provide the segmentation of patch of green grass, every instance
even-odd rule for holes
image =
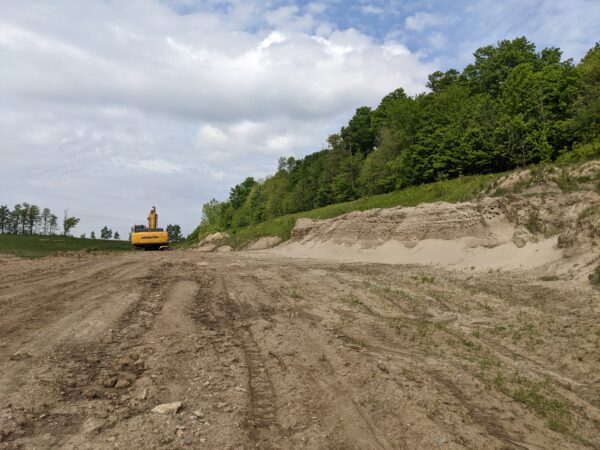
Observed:
[[[106,240],[96,239],[77,238],[68,236],[56,236],[18,235],[0,234],[0,253],[13,255],[26,258],[39,258],[56,254],[57,252],[90,251],[126,251],[132,248],[129,241]]]
[[[489,356],[485,356],[479,360],[479,364],[481,368],[481,369],[485,370],[490,368],[490,367],[499,365],[498,361],[493,358],[493,357]]]
[[[496,387],[501,390],[504,388],[505,380],[503,375],[501,372],[497,372],[496,376],[495,376],[493,381]]]
[[[295,299],[301,299],[302,297],[302,295],[295,289],[293,289],[290,294],[290,298],[291,297]]]
[[[496,324],[490,331],[493,335],[497,335],[504,334],[504,333],[507,329],[506,327],[500,324]]]
[[[354,345],[362,348],[366,348],[368,344],[366,340],[363,338],[349,337],[349,341]]]
[[[435,283],[435,277],[433,276],[421,275],[420,278],[421,282],[426,283],[431,283],[431,284]]]
[[[560,189],[564,192],[574,192],[579,188],[579,184],[576,177],[569,174],[568,170],[563,168],[561,171],[560,176],[557,178],[555,180]]]
[[[464,346],[470,349],[474,349],[475,348],[475,344],[471,341],[467,339],[463,338],[461,341]]]
[[[546,418],[549,428],[558,432],[565,433],[569,431],[571,420],[571,414],[567,406],[562,402],[558,400],[548,398],[539,392],[537,385],[526,389],[520,388],[513,392],[512,397],[515,401],[525,404],[536,412],[540,416]]]

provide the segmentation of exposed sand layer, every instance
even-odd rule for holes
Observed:
[[[477,270],[550,268],[559,273],[570,273],[573,278],[585,279],[598,259],[598,245],[600,241],[600,196],[595,190],[570,193],[544,191],[537,194],[484,197],[478,201],[453,204],[440,202],[405,208],[376,209],[352,213],[326,220],[298,219],[290,240],[270,251],[274,254],[292,257],[329,259],[334,261],[375,262],[398,264],[425,264]],[[533,190],[539,190],[541,186],[533,186]]]

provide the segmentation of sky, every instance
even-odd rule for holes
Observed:
[[[61,218],[65,210],[82,220],[73,234],[97,232],[105,225],[125,236],[133,223],[144,223],[151,205],[157,206],[159,225],[180,224],[185,235],[193,230],[201,218],[202,204],[213,198],[225,200],[231,187],[250,175],[260,179],[274,172],[279,156],[301,157],[325,147],[327,136],[339,130],[361,105],[376,107],[383,96],[401,86],[411,96],[424,91],[429,72],[465,67],[478,47],[524,35],[539,47],[560,47],[566,57],[578,62],[600,37],[600,0],[551,1],[547,0],[373,0],[369,1],[191,0],[0,0],[0,204],[32,203],[50,208]]]

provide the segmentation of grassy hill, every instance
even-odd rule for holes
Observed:
[[[0,234],[0,254],[9,254],[21,257],[30,258],[38,258],[55,254],[56,252],[79,251],[123,251],[130,250],[132,245],[127,241],[106,240],[94,239],[87,239],[64,236],[37,236]]]
[[[312,210],[286,215],[260,223],[235,229],[227,230],[230,236],[230,245],[236,249],[243,248],[247,243],[264,236],[277,236],[284,240],[289,239],[296,220],[300,218],[323,219],[331,218],[354,211],[361,211],[376,208],[387,208],[399,206],[415,206],[419,204],[439,201],[454,202],[470,200],[491,189],[496,181],[506,173],[501,173],[461,177],[450,180],[410,187],[394,192],[363,198],[353,201],[330,205]],[[197,236],[201,239],[205,236]]]
[[[327,219],[355,211],[361,211],[376,208],[387,208],[399,206],[408,207],[420,204],[441,201],[453,203],[472,200],[482,195],[503,195],[509,193],[497,188],[498,181],[507,175],[525,169],[521,168],[512,171],[492,174],[465,176],[448,180],[414,186],[388,193],[363,198],[349,202],[334,204],[311,210],[285,215],[259,223],[243,227],[224,230],[212,229],[202,229],[201,225],[189,236],[183,246],[193,245],[214,231],[226,231],[230,237],[227,243],[235,249],[241,249],[247,244],[263,236],[278,236],[284,241],[290,238],[292,230],[298,218]],[[576,184],[576,180],[568,175],[568,168],[574,168],[587,161],[600,159],[600,139],[590,143],[576,146],[575,150],[564,153],[554,162],[527,166],[532,170],[537,171],[542,170],[566,173],[564,183],[570,181]]]

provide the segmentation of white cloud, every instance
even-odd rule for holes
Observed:
[[[384,95],[402,85],[410,94],[421,91],[427,74],[434,70],[397,41],[381,43],[354,29],[340,30],[319,15],[327,9],[324,3],[312,3],[303,8],[293,6],[271,9],[265,1],[232,2],[226,11],[198,7],[204,3],[178,1],[173,9],[157,1],[100,2],[38,1],[0,3],[0,131],[3,137],[0,173],[0,203],[29,201],[58,210],[70,205],[72,213],[82,217],[81,232],[107,224],[126,235],[128,225],[145,217],[147,207],[156,204],[164,221],[181,223],[188,232],[199,220],[202,203],[214,196],[223,198],[230,186],[249,175],[264,176],[273,170],[278,156],[303,154],[320,149],[329,133],[336,131],[360,104],[375,106]],[[176,8],[189,8],[191,14],[179,15]]]
[[[419,32],[421,32],[427,28],[429,28],[441,25],[447,23],[448,18],[440,15],[426,12],[416,12],[414,15],[408,16],[405,20],[405,27],[409,30]]]
[[[383,8],[373,5],[364,5],[360,8],[362,12],[367,14],[378,15],[384,14],[386,12]]]
[[[433,49],[438,50],[442,48],[446,45],[447,40],[444,34],[439,32],[435,32],[430,35],[427,39],[429,43]]]

